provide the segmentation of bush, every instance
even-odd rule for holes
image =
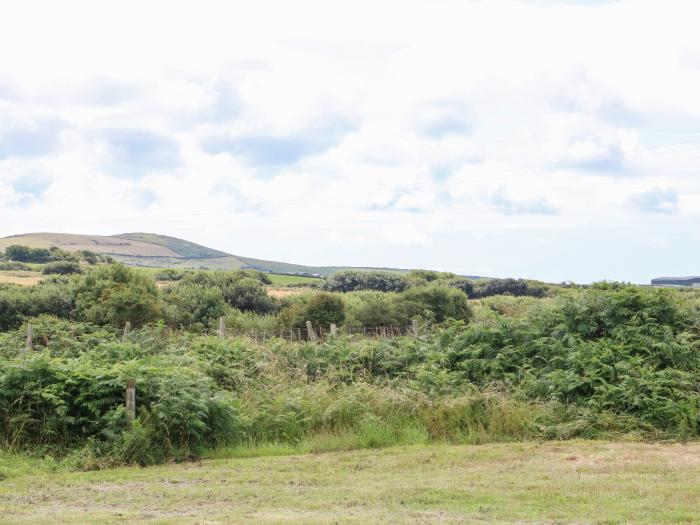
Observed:
[[[336,292],[349,292],[363,290],[371,290],[383,292],[399,292],[405,290],[408,286],[408,282],[405,277],[395,273],[378,271],[361,271],[352,270],[348,271],[336,272],[326,279],[323,286],[325,290]]]
[[[346,308],[346,325],[358,329],[364,327],[393,326],[404,326],[410,324],[411,319],[407,319],[397,306],[398,294],[368,291],[347,293],[344,297]]]
[[[485,282],[479,282],[474,290],[474,297],[479,298],[487,297],[497,295],[527,296],[538,297],[544,297],[546,293],[546,289],[540,285],[534,285],[523,279],[492,279]]]
[[[47,275],[57,274],[58,275],[64,275],[81,273],[81,269],[79,263],[72,261],[56,261],[45,264],[42,270],[42,274]]]
[[[5,255],[10,261],[14,261],[38,263],[45,263],[53,261],[66,260],[76,260],[76,257],[70,253],[55,247],[49,249],[43,248],[32,248],[21,245],[10,245],[5,250]]]
[[[436,281],[452,279],[458,277],[454,274],[449,272],[440,272],[429,270],[424,270],[419,269],[415,270],[411,270],[406,276],[407,280],[414,286],[419,286]]]
[[[158,293],[154,280],[140,272],[116,263],[108,266],[101,266],[90,270],[76,282],[75,291],[76,315],[80,319],[97,324],[110,324],[116,326],[121,326],[128,321],[134,326],[139,326],[159,318],[160,314],[160,307],[158,299]]]
[[[52,357],[43,352],[0,364],[0,434],[6,446],[11,443],[24,447],[42,445],[55,447],[59,450],[87,443],[100,455],[112,455],[117,462],[148,464],[171,458],[188,459],[207,446],[219,446],[235,440],[241,430],[241,423],[234,401],[229,394],[218,389],[212,380],[190,366],[192,362],[175,356],[133,360],[127,365],[105,357],[98,349],[78,358]],[[123,401],[125,384],[128,378],[137,380],[138,420],[132,428],[128,428]],[[113,343],[130,352],[129,344]]]
[[[474,296],[474,289],[475,289],[473,281],[465,278],[456,277],[449,279],[445,282],[448,286],[458,289],[462,291],[470,298]]]
[[[154,274],[154,278],[158,281],[177,281],[181,280],[184,276],[185,272],[172,269],[165,269]]]
[[[333,323],[341,324],[345,317],[343,299],[335,295],[326,293],[319,293],[312,296],[306,305],[305,312],[306,320],[310,321],[316,326],[321,326],[326,327]]]
[[[33,269],[25,263],[17,262],[0,262],[0,270],[7,271],[30,271]]]
[[[273,299],[267,293],[265,286],[258,280],[246,277],[236,281],[225,288],[224,296],[228,304],[242,311],[248,311],[260,314],[268,313],[276,309],[276,304]]]
[[[19,327],[29,312],[31,305],[31,300],[28,293],[18,285],[0,285],[0,331],[3,331]]]
[[[216,320],[227,312],[227,306],[222,293],[218,288],[190,283],[179,283],[166,289],[163,294],[164,305],[163,310],[166,321],[169,325],[184,328],[199,330],[212,326]]]
[[[61,282],[43,282],[35,286],[25,287],[17,285],[0,285],[0,331],[17,328],[23,323],[25,319],[43,314],[48,314],[66,318],[71,317],[74,307],[74,296],[70,283],[59,281]]]
[[[341,324],[345,318],[345,308],[343,299],[337,295],[325,292],[321,292],[312,295],[297,297],[292,304],[283,310],[278,317],[282,328],[304,328],[306,321],[311,321],[314,326],[326,328],[332,323]]]
[[[400,295],[397,306],[403,319],[421,318],[431,322],[441,323],[448,319],[467,320],[472,316],[472,311],[468,303],[467,295],[460,290],[438,283],[426,285],[412,288]]]
[[[230,272],[217,272],[213,271],[199,272],[190,272],[183,277],[184,282],[219,288],[227,304],[243,311],[252,311],[258,313],[267,313],[275,310],[277,306],[274,300],[268,296],[264,284],[271,282],[268,276],[260,272],[248,270],[241,270]]]

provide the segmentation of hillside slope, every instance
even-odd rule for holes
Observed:
[[[321,266],[309,266],[237,256],[178,238],[151,233],[135,232],[108,236],[53,233],[42,232],[10,236],[0,239],[0,251],[13,244],[44,248],[57,247],[67,251],[89,250],[94,252],[111,256],[127,265],[170,268],[201,268],[222,270],[239,269],[254,269],[267,272],[282,273],[326,275],[349,267]]]

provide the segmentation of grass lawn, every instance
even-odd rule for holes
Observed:
[[[587,442],[562,442],[498,444],[472,446],[430,445],[319,454],[206,460],[198,463],[142,468],[125,468],[95,472],[49,471],[43,462],[35,468],[13,466],[12,460],[0,461],[6,477],[0,484],[0,522],[5,523],[389,523],[648,523],[700,523],[700,445]]]

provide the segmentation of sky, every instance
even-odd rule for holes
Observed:
[[[0,236],[39,231],[103,234],[143,231],[175,236],[238,255],[312,265],[346,265],[437,269],[467,275],[534,278],[551,282],[615,280],[646,282],[659,275],[700,275],[700,1],[418,0],[170,1],[25,1],[0,3]]]

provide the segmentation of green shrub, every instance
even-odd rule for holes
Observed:
[[[207,271],[203,272],[190,272],[184,276],[183,282],[218,288],[220,289],[227,304],[240,310],[261,313],[268,313],[276,309],[276,303],[267,293],[264,284],[272,283],[266,274],[249,270],[238,270],[240,271],[222,272]]]
[[[21,262],[10,262],[4,261],[6,262],[0,262],[0,270],[5,271],[30,271],[33,269],[26,264]]]
[[[350,270],[333,273],[324,283],[323,289],[334,292],[349,292],[363,290],[371,290],[383,292],[399,292],[405,290],[409,284],[406,278],[399,274],[390,272],[380,271],[365,271]]]
[[[531,283],[523,279],[490,279],[490,280],[478,282],[473,291],[473,296],[477,298],[487,297],[497,295],[527,296],[538,297],[544,297],[546,294],[546,289],[541,285]]]
[[[75,283],[75,306],[77,318],[97,324],[109,324],[121,327],[127,321],[136,327],[157,319],[160,315],[160,306],[158,300],[158,293],[154,280],[150,277],[142,273],[116,263],[108,266],[100,266],[90,270]]]
[[[72,254],[56,247],[52,247],[48,249],[44,248],[33,248],[21,245],[10,245],[5,250],[5,257],[12,261],[39,263],[45,263],[53,261],[66,260],[76,260],[76,257]]]
[[[448,319],[467,320],[472,316],[472,311],[469,305],[467,296],[463,291],[438,283],[415,287],[401,294],[397,306],[403,319],[422,318],[432,322],[441,323]]]
[[[165,320],[169,325],[184,328],[199,330],[212,326],[218,318],[226,313],[227,307],[223,294],[219,288],[184,282],[180,282],[167,288],[163,293],[163,309]]]
[[[296,297],[292,303],[280,313],[279,318],[280,323],[283,328],[293,327],[300,328],[304,328],[307,321],[311,321],[313,326],[327,329],[331,323],[341,324],[345,318],[345,307],[343,299],[338,295],[325,292],[320,292],[311,295]]]
[[[353,328],[358,329],[365,327],[392,326],[405,326],[410,324],[411,319],[406,318],[403,311],[397,308],[398,294],[368,291],[348,293],[344,296],[346,317],[345,324]]]
[[[185,272],[172,269],[164,269],[154,274],[154,278],[158,281],[177,281],[181,280],[184,276]]]
[[[81,273],[81,269],[79,263],[72,261],[56,261],[45,264],[42,269],[42,274],[47,275],[51,275],[55,274],[60,275],[64,275]]]

